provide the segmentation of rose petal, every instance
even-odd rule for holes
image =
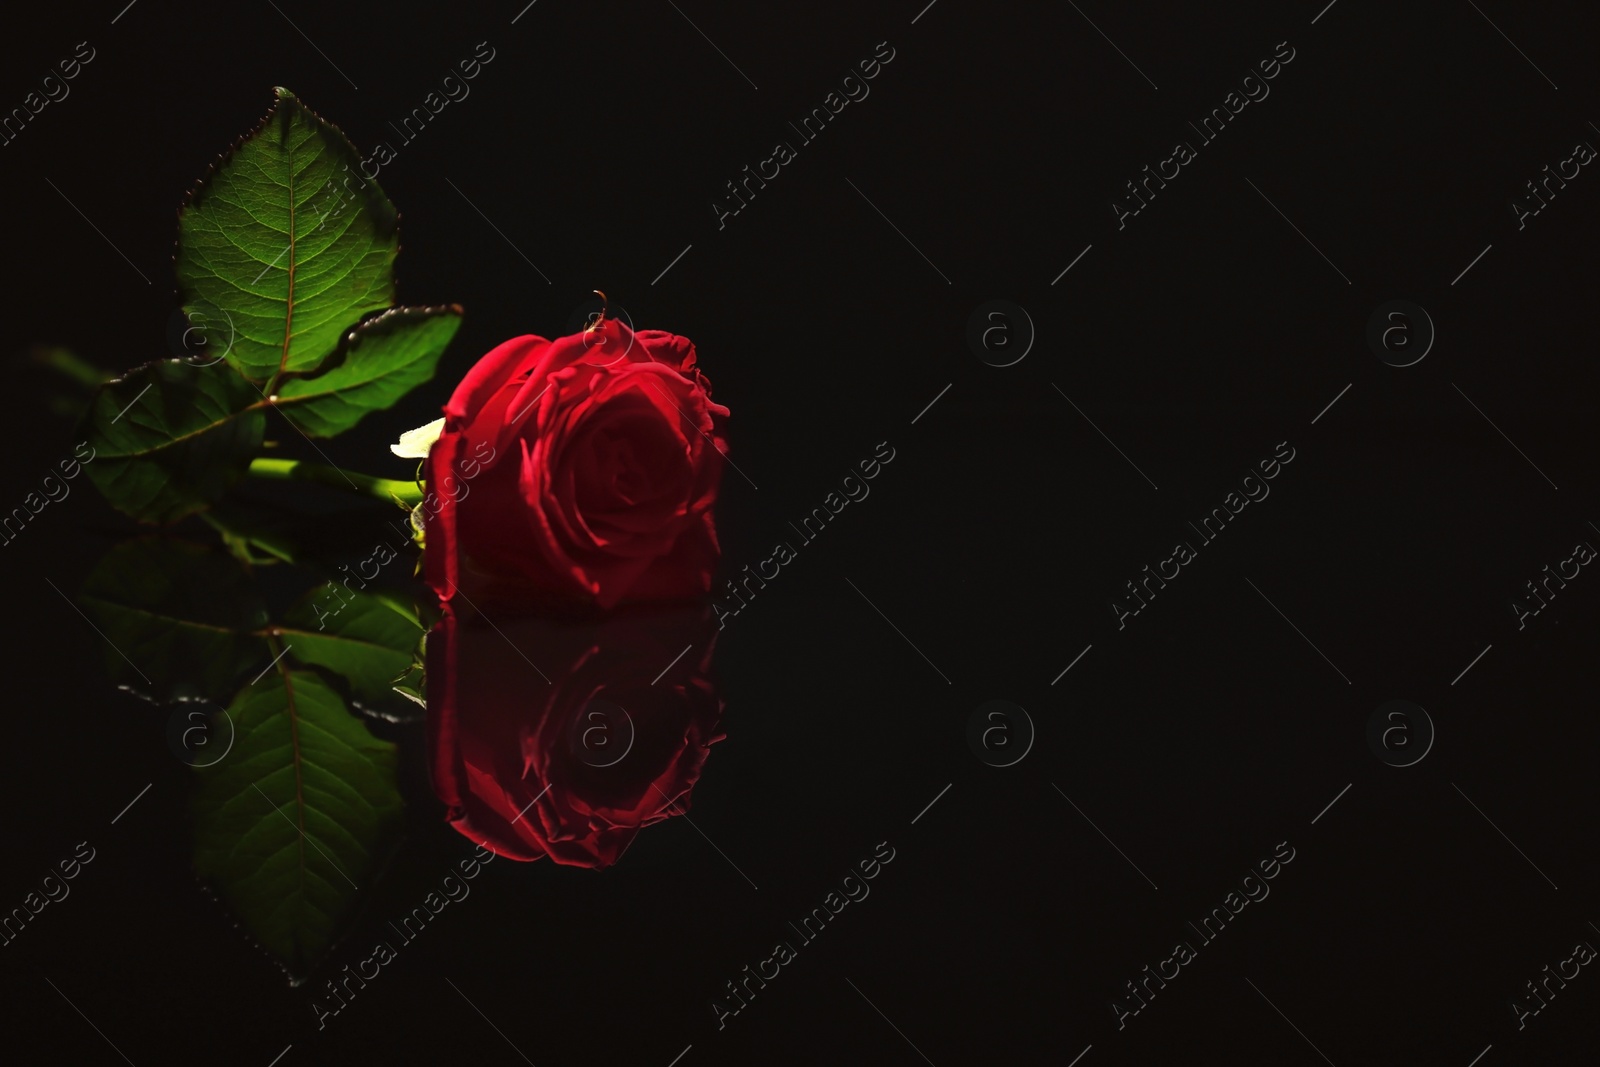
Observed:
[[[535,335],[525,335],[507,341],[495,347],[473,366],[457,387],[444,409],[447,416],[462,420],[470,419],[496,391],[508,381],[549,342]]]
[[[399,457],[425,459],[431,447],[441,434],[445,424],[446,419],[442,417],[420,427],[402,433],[397,443],[390,446],[392,452]]]

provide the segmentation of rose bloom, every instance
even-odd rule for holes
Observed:
[[[686,600],[708,592],[718,553],[712,510],[720,480],[727,408],[713,402],[690,340],[661,331],[633,331],[616,319],[604,319],[591,330],[552,341],[531,335],[512,339],[491,350],[469,371],[446,405],[443,430],[427,456],[428,495],[424,500],[426,580],[447,604],[461,590],[470,604],[484,599],[608,609],[625,602]]]
[[[723,705],[708,677],[715,639],[708,609],[698,607],[639,615],[637,608],[601,621],[576,624],[526,616],[505,618],[495,623],[444,616],[430,634],[426,645],[429,760],[435,793],[448,809],[447,820],[461,834],[505,857],[526,861],[547,857],[559,864],[600,869],[616,862],[643,827],[685,812],[712,744],[723,737],[720,726]]]

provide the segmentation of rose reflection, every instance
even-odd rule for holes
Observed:
[[[563,865],[603,868],[617,861],[641,828],[685,811],[711,744],[719,740],[722,705],[709,677],[715,634],[709,609],[696,608],[577,624],[534,618],[443,618],[427,640],[428,733],[434,790],[449,809],[448,820],[461,834],[507,858],[529,861],[545,856]]]

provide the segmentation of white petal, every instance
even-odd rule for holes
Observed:
[[[428,455],[432,445],[440,437],[445,421],[444,417],[423,426],[403,433],[397,443],[390,446],[393,453],[402,458],[410,458],[425,459]]]

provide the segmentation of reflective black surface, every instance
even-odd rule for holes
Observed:
[[[0,950],[11,1058],[98,1062],[657,1064],[1322,1063],[1589,1063],[1596,1032],[1578,941],[1597,945],[1593,694],[1600,586],[1574,546],[1597,543],[1591,247],[1600,201],[1589,175],[1547,180],[1593,130],[1592,13],[1580,6],[1416,5],[990,7],[903,5],[510,5],[182,10],[151,4],[30,12],[3,37],[6,109],[87,38],[96,57],[0,151],[9,233],[11,423],[0,509],[49,498],[0,545],[11,602],[5,901],[28,912]],[[391,143],[378,180],[403,210],[402,299],[462,302],[467,318],[435,384],[339,441],[334,461],[400,479],[413,473],[386,446],[430,417],[475,357],[511,335],[566,332],[598,285],[639,326],[688,335],[732,418],[719,518],[725,580],[774,561],[714,636],[721,717],[686,813],[644,828],[606,869],[477,857],[434,794],[424,718],[369,721],[396,748],[404,814],[350,921],[311,980],[294,988],[194,876],[194,771],[168,746],[172,708],[115,689],[115,656],[72,601],[100,557],[135,532],[59,466],[77,442],[28,346],[60,343],[113,372],[168,352],[173,211],[197,174],[268,109],[272,85],[289,85],[367,151]],[[1020,362],[977,358],[967,344],[972,313],[996,299],[1025,308],[1036,338]],[[1425,708],[1434,736],[1424,759],[1398,768],[1369,746],[1369,719],[1394,699]],[[1035,736],[1024,759],[1001,768],[969,746],[971,716],[994,699],[1024,708]],[[1373,312],[1400,299],[1425,309],[1435,335],[1424,359],[1401,367],[1368,346]],[[1283,40],[1295,57],[1205,145],[1193,131]],[[410,140],[397,127],[483,40],[496,58]],[[793,131],[881,42],[894,56],[811,138]],[[340,500],[298,499],[326,517],[321,534],[359,560],[372,545]],[[844,484],[884,443],[895,455],[853,500]],[[1196,144],[1178,177],[1144,186],[1182,139]]]

